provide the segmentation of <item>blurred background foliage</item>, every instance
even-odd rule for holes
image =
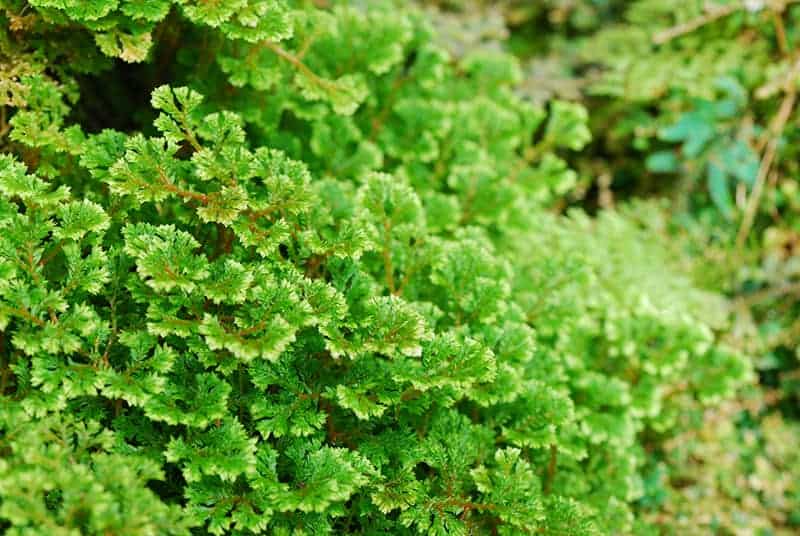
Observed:
[[[729,337],[754,357],[759,383],[734,402],[696,417],[686,434],[649,452],[651,473],[640,509],[665,534],[797,534],[800,529],[800,381],[800,201],[798,82],[800,75],[800,2],[793,0],[442,0],[421,2],[441,27],[441,43],[457,57],[479,49],[506,49],[516,53],[526,80],[520,91],[541,104],[553,98],[581,102],[588,108],[593,141],[586,150],[570,155],[570,165],[580,173],[556,211],[579,205],[591,211],[623,204],[626,211],[637,212],[635,198],[662,198],[664,210],[658,224],[673,236],[676,258],[684,258],[700,285],[729,295],[735,328]],[[653,214],[641,215],[653,226]]]

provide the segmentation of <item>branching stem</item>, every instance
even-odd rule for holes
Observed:
[[[270,41],[263,41],[263,45],[282,59],[288,62],[300,72],[312,81],[316,85],[328,91],[337,91],[341,89],[334,83],[317,75],[304,63],[297,56],[286,50],[277,44]]]
[[[742,8],[741,3],[730,3],[732,4],[720,5],[712,4],[707,7],[706,13],[688,21],[677,25],[657,33],[653,37],[653,42],[658,45],[666,43],[676,38],[692,32],[704,26],[734,13]]]

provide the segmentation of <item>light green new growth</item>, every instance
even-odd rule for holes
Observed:
[[[694,288],[640,219],[625,213],[552,215],[546,208],[575,181],[564,157],[590,142],[585,109],[555,100],[545,109],[518,97],[519,64],[505,53],[481,51],[455,60],[435,44],[434,32],[421,12],[378,1],[320,8],[276,0],[221,1],[0,1],[0,52],[21,74],[0,103],[12,112],[0,164],[0,525],[11,534],[190,534],[357,534],[624,534],[642,527],[632,507],[642,495],[644,436],[671,435],[680,416],[728,397],[750,374],[746,360],[717,340],[726,315],[713,297]],[[115,85],[127,115],[122,126],[103,129],[81,103],[93,97],[86,74],[105,80],[124,67],[116,60],[143,62],[152,90],[149,106],[138,107]],[[76,46],[88,54],[70,65]]]

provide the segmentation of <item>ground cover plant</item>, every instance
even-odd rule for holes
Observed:
[[[796,119],[798,7],[793,1],[747,1],[679,2],[640,0],[633,2],[559,1],[529,3],[512,0],[495,3],[459,1],[440,3],[432,13],[466,29],[457,46],[493,48],[510,46],[522,57],[526,79],[520,90],[534,99],[568,98],[582,102],[589,110],[593,144],[568,159],[578,173],[577,186],[564,203],[608,207],[633,195],[669,196],[673,242],[695,260],[697,283],[732,296],[733,334],[754,358],[759,387],[740,394],[735,403],[707,413],[704,434],[689,432],[666,449],[651,450],[653,468],[646,505],[664,533],[797,533],[799,495],[791,482],[796,481],[796,465],[780,446],[797,442],[797,336],[798,332]],[[680,443],[679,455],[668,451]]]
[[[549,94],[533,94],[521,60],[495,45],[453,44],[430,11],[404,2],[124,1],[1,0],[0,7],[0,399],[0,527],[9,534],[658,534],[665,522],[658,514],[663,467],[684,470],[708,451],[655,459],[653,453],[699,434],[710,413],[726,411],[754,376],[723,296],[700,285],[661,205],[639,202],[589,215],[573,201],[583,176],[572,167],[593,140],[586,107]],[[781,452],[769,459],[780,468]]]

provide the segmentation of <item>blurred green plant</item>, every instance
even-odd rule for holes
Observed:
[[[721,434],[697,435],[691,449],[764,457],[784,470],[778,442],[795,443],[800,391],[798,387],[800,319],[800,245],[797,88],[800,71],[800,6],[791,0],[664,1],[660,0],[509,2],[450,1],[445,10],[474,14],[484,8],[503,13],[508,35],[505,43],[523,59],[523,92],[540,102],[556,97],[582,102],[589,111],[593,143],[566,159],[578,175],[562,206],[580,205],[593,210],[636,195],[668,197],[671,215],[663,223],[673,238],[674,256],[693,258],[695,280],[702,286],[724,292],[732,298],[733,337],[753,355],[766,401],[755,408],[735,404],[727,415],[733,424]],[[733,533],[794,533],[797,529],[798,496],[789,491],[779,499],[743,481],[753,465],[721,462],[711,455],[699,462],[662,457],[663,465],[654,464],[646,481],[655,486],[640,505],[655,509],[662,530],[671,533]],[[708,477],[693,497],[658,489],[658,482],[669,479],[682,466]],[[754,435],[765,439],[748,444],[745,438]],[[718,480],[729,471],[725,488]],[[708,512],[718,512],[721,517],[713,521]]]

